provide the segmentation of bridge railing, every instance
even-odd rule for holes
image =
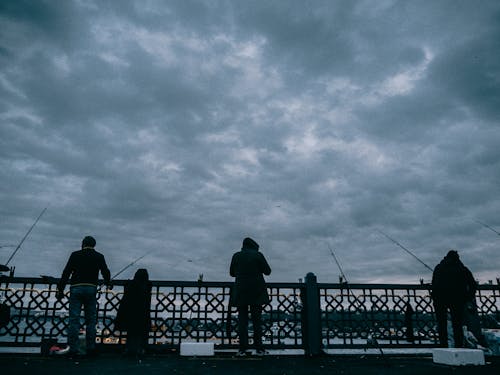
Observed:
[[[347,348],[366,347],[368,339],[376,339],[380,347],[431,347],[437,345],[437,330],[428,285],[358,284],[332,284],[310,283],[306,277],[306,283],[267,283],[271,301],[263,309],[263,329],[265,346],[270,349],[287,348],[308,348],[315,340],[322,348]],[[237,347],[237,312],[235,307],[228,306],[232,282],[153,281],[151,312],[152,325],[149,340],[150,345],[155,345],[159,348],[177,348],[181,341],[214,342],[217,348],[228,348]],[[68,323],[68,299],[56,300],[57,278],[4,278],[0,280],[0,299],[11,307],[11,316],[7,325],[0,328],[0,346],[39,346],[42,339],[54,338],[65,343]],[[114,290],[98,289],[98,307],[97,342],[111,347],[125,343],[127,333],[114,330],[114,320],[127,280],[114,281]],[[476,296],[479,316],[484,327],[493,327],[500,318],[500,293],[498,285],[481,285]],[[412,312],[408,314],[408,305]]]

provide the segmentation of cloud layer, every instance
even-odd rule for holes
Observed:
[[[78,1],[56,2],[7,1],[0,4],[0,221],[0,246],[16,245],[44,206],[50,207],[13,261],[20,276],[43,274],[59,275],[70,251],[78,248],[84,235],[93,234],[114,273],[148,251],[154,251],[137,265],[147,267],[154,279],[193,280],[202,272],[207,280],[229,280],[228,263],[244,237],[251,236],[259,243],[273,270],[270,281],[295,281],[312,270],[322,282],[336,282],[339,273],[327,247],[333,247],[350,282],[416,282],[419,278],[430,279],[430,272],[376,230],[389,234],[432,267],[452,248],[458,249],[464,262],[482,282],[500,276],[499,236],[477,223],[477,219],[499,229],[500,143],[500,5],[495,1],[471,2],[319,1],[253,2],[139,1]],[[0,259],[7,259],[12,248],[1,247]],[[122,276],[131,278],[133,268]]]

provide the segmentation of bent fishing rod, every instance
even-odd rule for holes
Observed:
[[[363,303],[359,301],[349,288],[349,284],[347,279],[337,258],[333,250],[330,246],[328,243],[328,246],[331,254],[335,261],[340,271],[341,275],[341,277],[345,280],[345,284],[347,288],[348,296],[349,298],[352,294],[353,299],[357,302],[357,306],[355,306],[357,309],[366,311],[366,308]],[[384,353],[377,340],[370,335],[367,341],[367,345],[371,345],[379,349],[380,353],[384,359]]]
[[[474,220],[478,223],[488,229],[500,236],[500,232],[499,232],[487,224],[478,220]]]
[[[153,252],[154,251],[151,251],[147,253],[134,260],[134,261],[129,264],[122,269],[111,278],[111,280],[113,280],[122,273],[126,270],[132,266],[140,260],[142,259]]]
[[[338,260],[333,250],[329,244],[327,244],[331,254],[340,271],[341,275],[341,276],[347,285],[348,281]]]
[[[6,267],[12,259],[20,248],[25,240],[31,232],[38,222],[47,209],[47,207],[42,210],[42,211],[33,224],[29,229],[20,242],[17,246],[16,248],[7,261],[5,265]]]
[[[409,254],[422,264],[432,272],[434,271],[434,270],[420,259],[408,249],[399,243],[399,242],[392,238],[388,235],[380,230],[377,229],[378,232],[394,243]]]
[[[331,254],[340,271],[341,275],[341,276],[345,282],[344,283],[346,286],[348,296],[352,296],[352,297],[358,304],[357,308],[361,310],[364,309],[364,305],[360,302],[358,301],[356,297],[352,292],[349,287],[349,283],[337,258],[333,250],[330,245],[331,244],[327,244]]]
[[[112,289],[113,287],[112,283],[111,282],[113,280],[122,273],[140,260],[142,259],[149,254],[153,252],[154,251],[151,251],[147,253],[136,259],[132,262],[123,268],[117,273],[112,277],[110,278],[110,285],[108,285],[107,289]],[[101,293],[101,284],[98,288],[98,292]]]

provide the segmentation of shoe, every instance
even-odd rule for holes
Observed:
[[[257,349],[255,355],[255,356],[259,357],[263,357],[264,355],[268,353],[268,352],[263,349]]]
[[[66,350],[66,348],[61,347],[56,344],[57,345],[52,345],[49,349],[49,355],[56,355],[61,354],[62,351]]]
[[[55,345],[50,348],[49,353],[54,355],[61,356],[70,356],[75,354],[77,352],[72,351],[70,346],[68,345],[65,347],[60,347],[56,345]]]

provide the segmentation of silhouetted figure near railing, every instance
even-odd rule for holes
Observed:
[[[90,236],[86,236],[82,242],[82,249],[72,253],[64,269],[59,283],[57,289],[57,299],[60,300],[64,297],[64,289],[69,279],[70,281],[69,314],[68,339],[68,348],[67,353],[70,357],[79,355],[79,342],[78,337],[80,326],[80,316],[82,305],[84,309],[86,330],[86,355],[91,356],[96,355],[95,341],[96,337],[97,307],[97,300],[96,296],[97,290],[99,271],[100,271],[106,284],[110,287],[110,273],[103,255],[95,250],[96,240]]]
[[[463,328],[466,304],[474,299],[477,285],[470,270],[460,261],[458,253],[454,250],[450,250],[441,262],[434,269],[432,281],[432,295],[437,322],[440,347],[448,347],[447,320],[447,311],[450,311],[455,347],[464,347],[464,339]]]
[[[124,289],[124,293],[119,306],[115,322],[115,329],[127,332],[126,350],[125,354],[128,356],[134,356],[139,357],[143,355],[148,343],[149,332],[151,328],[151,320],[150,316],[151,302],[151,294],[152,286],[146,269],[138,269],[135,274],[133,279],[127,283]]]
[[[408,301],[405,307],[404,318],[404,322],[406,330],[406,337],[409,342],[412,343],[415,341],[414,333],[413,318],[414,312],[413,307],[412,307],[410,302]]]
[[[9,323],[11,315],[10,307],[11,306],[4,302],[4,292],[3,290],[0,294],[0,328],[6,327],[8,323]],[[2,274],[4,272],[8,272],[11,270],[7,266],[0,264],[0,287],[3,282],[5,282],[7,286],[9,277]]]
[[[253,333],[254,346],[256,350],[256,355],[261,356],[265,353],[262,343],[262,305],[269,303],[269,297],[263,275],[270,275],[271,269],[263,254],[259,252],[259,246],[252,238],[244,238],[241,251],[234,254],[231,261],[230,270],[230,275],[236,278],[231,297],[231,304],[237,307],[238,311],[238,319],[239,349],[238,356],[246,356],[248,348],[248,310],[250,309],[251,316],[253,324]]]

